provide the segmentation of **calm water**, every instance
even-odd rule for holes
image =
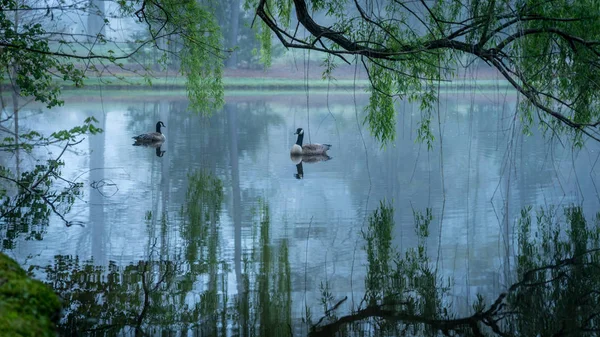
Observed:
[[[112,334],[134,335],[133,323],[121,311],[139,313],[148,307],[142,329],[152,336],[164,331],[178,331],[184,335],[213,335],[216,330],[238,335],[239,309],[226,311],[240,303],[251,303],[248,311],[259,310],[266,300],[258,295],[244,302],[244,293],[268,294],[276,311],[289,312],[293,335],[302,335],[324,315],[324,311],[348,296],[336,312],[340,317],[363,305],[368,261],[364,237],[371,214],[383,203],[393,207],[392,245],[402,254],[420,241],[415,231],[415,212],[433,215],[425,243],[430,266],[445,280],[451,280],[449,298],[458,316],[468,314],[478,293],[491,302],[515,279],[515,224],[523,206],[539,207],[581,205],[589,218],[599,210],[598,182],[600,144],[589,142],[583,150],[573,150],[569,141],[543,138],[536,129],[531,137],[523,135],[519,119],[514,117],[515,95],[451,93],[442,97],[432,125],[436,139],[431,150],[415,141],[420,116],[418,104],[400,103],[395,143],[382,149],[362,123],[367,96],[349,93],[300,94],[276,93],[228,95],[226,107],[209,118],[187,112],[184,96],[110,98],[112,94],[86,99],[68,99],[66,105],[40,114],[34,109],[21,112],[20,126],[48,133],[78,125],[88,116],[96,117],[105,133],[87,138],[64,156],[63,177],[84,184],[83,195],[76,200],[66,218],[84,226],[66,227],[60,218],[52,216],[47,226],[38,226],[42,240],[28,240],[23,232],[5,252],[42,279],[62,288],[71,300],[64,322],[76,330],[96,329]],[[329,161],[302,164],[303,179],[297,179],[298,167],[290,160],[289,153],[297,126],[306,129],[305,141],[333,144]],[[133,146],[131,136],[152,130],[157,120],[164,121],[167,141],[159,149]],[[60,153],[60,147],[48,147],[35,156],[21,155],[21,170],[35,164],[38,156]],[[144,301],[143,284],[158,285],[149,301]],[[198,312],[219,313],[212,323]],[[4,156],[5,165],[15,166],[16,156]],[[329,307],[322,304],[323,293],[329,296]],[[75,288],[92,290],[76,294]],[[260,277],[271,280],[264,287]]]

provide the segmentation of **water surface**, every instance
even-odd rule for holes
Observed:
[[[272,313],[288,313],[294,334],[307,334],[310,322],[315,323],[325,314],[324,295],[329,296],[329,307],[347,297],[338,310],[340,315],[363,306],[368,261],[365,236],[371,215],[383,204],[393,208],[392,244],[400,253],[417,246],[420,239],[415,230],[415,214],[432,214],[426,244],[430,265],[444,280],[452,280],[449,291],[458,315],[468,314],[477,293],[492,301],[515,280],[515,225],[523,207],[558,207],[580,204],[590,218],[598,211],[598,144],[590,142],[582,149],[574,149],[568,141],[544,137],[534,128],[533,135],[524,136],[519,118],[515,117],[516,95],[449,92],[440,97],[439,111],[432,114],[433,148],[415,141],[420,115],[418,104],[399,103],[396,141],[382,148],[362,122],[368,96],[349,92],[294,94],[273,92],[268,94],[229,95],[226,106],[209,117],[188,112],[184,95],[162,98],[142,97],[69,99],[65,106],[38,114],[34,109],[21,112],[20,126],[48,133],[80,124],[88,115],[97,118],[104,133],[89,137],[63,156],[65,178],[84,183],[84,192],[64,217],[84,226],[67,226],[55,215],[41,228],[42,240],[25,240],[25,233],[15,239],[12,248],[4,251],[26,268],[32,266],[37,276],[57,286],[74,283],[98,286],[86,296],[78,293],[69,308],[73,314],[62,321],[75,330],[134,334],[134,323],[120,316],[116,302],[132,301],[124,307],[139,314],[145,306],[156,309],[142,325],[145,332],[156,336],[161,331],[203,331],[209,335],[220,329],[238,335],[235,322],[246,309],[229,309],[230,317],[222,313],[237,303],[253,303],[256,311],[266,299],[259,294],[269,294]],[[306,129],[305,142],[332,143],[329,161],[302,164],[302,180],[289,152],[297,126]],[[166,142],[159,148],[133,146],[131,136],[152,130],[159,119],[165,123]],[[158,284],[166,290],[144,302],[144,284]],[[211,322],[197,319],[198,312],[223,315]],[[24,156],[20,164],[22,169],[37,163],[35,156]],[[59,146],[37,151],[38,156],[57,155]],[[120,279],[113,284],[123,288],[111,288],[111,275]],[[3,160],[14,165],[14,156]],[[248,300],[249,293],[258,297]]]

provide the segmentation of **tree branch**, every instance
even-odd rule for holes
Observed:
[[[542,35],[555,36],[566,41],[571,49],[577,52],[577,45],[583,46],[597,57],[600,57],[600,41],[588,40],[562,29],[558,26],[548,26],[547,22],[565,23],[592,20],[600,16],[593,14],[586,17],[552,17],[536,14],[540,7],[524,5],[515,9],[509,9],[507,13],[497,13],[499,4],[490,2],[481,15],[454,22],[438,17],[425,1],[420,2],[434,23],[429,23],[401,1],[394,0],[395,4],[401,6],[415,17],[429,32],[429,40],[417,39],[412,46],[393,33],[380,18],[369,16],[356,0],[352,0],[358,12],[358,18],[373,27],[373,31],[381,32],[381,36],[394,41],[395,46],[391,48],[382,43],[377,45],[369,39],[362,41],[349,39],[349,35],[318,24],[314,20],[305,0],[293,0],[297,20],[315,39],[310,43],[288,34],[283,27],[279,26],[272,15],[268,14],[266,0],[261,0],[257,6],[256,13],[275,34],[285,47],[320,51],[340,57],[344,55],[358,55],[365,56],[373,63],[380,67],[384,65],[375,60],[384,60],[396,62],[427,62],[418,59],[418,55],[436,50],[453,50],[476,56],[498,70],[506,80],[536,108],[565,125],[599,142],[600,136],[591,129],[600,125],[600,120],[594,120],[586,123],[576,122],[572,116],[589,112],[578,111],[574,103],[553,94],[555,87],[551,84],[544,88],[531,84],[527,75],[519,67],[517,55],[511,55],[506,50],[513,42],[528,36]],[[523,29],[519,25],[524,22],[534,23],[539,22],[542,26]],[[469,43],[465,35],[479,32],[478,39],[475,43]],[[330,48],[322,39],[330,40],[337,48]],[[544,96],[550,99],[550,103],[541,101],[540,96]],[[398,72],[394,67],[383,67],[388,71]],[[432,29],[432,24],[437,24],[439,34]],[[493,46],[485,47],[493,40],[498,42]],[[590,62],[591,66],[599,67],[600,63]],[[562,110],[568,110],[568,115],[563,114]],[[450,25],[443,28],[441,24]]]

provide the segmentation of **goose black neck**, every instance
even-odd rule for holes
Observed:
[[[161,133],[161,126],[160,122],[156,124],[156,131],[157,133]]]
[[[302,134],[298,134],[298,136],[296,144],[300,146],[302,146],[303,138],[304,135]]]

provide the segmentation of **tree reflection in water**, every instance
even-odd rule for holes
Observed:
[[[516,239],[519,247],[516,280],[506,291],[489,302],[478,296],[470,314],[460,317],[453,308],[449,283],[437,275],[428,256],[426,241],[433,216],[431,210],[414,211],[415,229],[419,239],[414,247],[401,252],[393,246],[393,209],[384,200],[370,216],[368,226],[363,232],[367,261],[364,298],[355,310],[342,312],[343,298],[336,298],[336,293],[325,284],[322,289],[325,317],[300,320],[292,317],[292,284],[287,240],[281,240],[275,245],[270,235],[271,221],[268,203],[261,201],[255,215],[252,248],[244,257],[240,275],[236,275],[238,294],[229,294],[228,277],[231,267],[222,257],[219,218],[223,197],[221,181],[205,171],[191,175],[186,205],[182,211],[181,234],[186,238],[181,260],[162,257],[125,266],[96,266],[93,261],[80,261],[77,257],[57,256],[54,265],[45,268],[48,281],[61,295],[66,305],[60,332],[66,335],[162,335],[169,333],[200,335],[285,336],[297,335],[301,325],[308,325],[308,334],[314,336],[392,336],[405,335],[452,336],[459,335],[472,336],[595,335],[598,331],[600,280],[599,265],[600,213],[592,224],[585,219],[582,209],[575,206],[565,208],[563,217],[553,208],[540,209],[534,213],[529,207],[521,212]],[[173,226],[164,217],[161,222],[166,226]]]
[[[56,256],[54,265],[45,267],[48,282],[59,293],[65,304],[64,316],[60,328],[62,335],[78,335],[82,334],[98,336],[127,335],[135,336],[154,335],[175,332],[185,336],[189,333],[211,336],[231,331],[235,334],[268,336],[289,335],[291,327],[291,291],[290,270],[286,240],[276,245],[271,243],[269,209],[265,202],[261,202],[256,217],[256,234],[252,252],[244,258],[244,267],[237,282],[241,282],[243,291],[234,297],[228,295],[227,278],[230,266],[220,258],[219,216],[223,199],[223,186],[219,179],[208,173],[201,171],[189,176],[189,187],[186,197],[187,203],[182,212],[181,233],[185,239],[182,260],[166,260],[160,248],[152,247],[152,256],[157,258],[121,267],[112,261],[108,266],[96,266],[93,261],[80,261],[77,257],[65,256]],[[159,222],[166,228],[173,224],[164,216]],[[150,222],[153,215],[148,213],[146,220]]]
[[[364,306],[349,314],[337,318],[331,323],[313,328],[312,336],[347,335],[374,335],[395,336],[400,335],[529,336],[571,335],[584,336],[596,336],[600,328],[599,311],[600,283],[599,262],[600,256],[600,212],[592,225],[587,222],[580,207],[574,206],[564,208],[564,217],[559,217],[555,208],[539,209],[533,219],[530,208],[523,209],[519,222],[517,240],[520,248],[517,258],[517,281],[490,303],[486,303],[481,295],[473,305],[473,315],[458,318],[452,309],[447,286],[433,271],[427,256],[424,238],[428,232],[428,224],[433,219],[428,209],[425,215],[415,211],[416,231],[420,239],[417,248],[408,250],[403,256],[392,247],[390,236],[393,223],[393,211],[382,202],[380,206],[370,218],[368,230],[364,234],[367,245],[368,261],[367,290],[364,300]]]

